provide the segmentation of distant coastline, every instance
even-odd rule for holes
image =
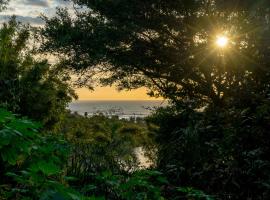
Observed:
[[[138,117],[142,118],[147,116],[151,114],[155,109],[159,107],[163,107],[167,105],[167,101],[165,100],[78,100],[70,103],[68,107],[71,111],[73,113],[75,112],[83,116],[86,112],[88,116],[96,115],[95,114],[101,113],[106,116],[119,116],[119,118],[123,118],[127,119],[133,117],[137,118]]]

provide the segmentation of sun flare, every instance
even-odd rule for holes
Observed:
[[[218,36],[216,40],[216,42],[217,46],[223,48],[227,46],[228,42],[228,38],[225,36]]]

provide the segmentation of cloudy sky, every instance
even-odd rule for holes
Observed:
[[[15,15],[16,15],[18,20],[22,22],[29,23],[33,25],[42,25],[43,23],[39,15],[44,14],[48,16],[54,16],[56,7],[71,7],[71,5],[69,2],[62,0],[10,0],[10,2],[6,10],[3,11],[0,15],[0,20],[2,21],[6,21],[10,16]]]
[[[9,16],[16,15],[18,21],[25,23],[29,23],[35,26],[39,26],[43,24],[43,22],[40,17],[42,13],[48,16],[53,16],[55,13],[57,7],[67,7],[71,9],[72,7],[71,3],[63,0],[11,0],[7,8],[7,9],[0,13],[0,23],[8,20]],[[86,100],[147,100],[151,99],[146,95],[146,90],[143,88],[129,92],[117,92],[114,88],[107,87],[105,88],[98,88],[93,92],[91,92],[87,89],[78,89],[77,92],[79,96],[79,99]]]

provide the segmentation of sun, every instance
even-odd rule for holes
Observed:
[[[216,40],[216,42],[217,46],[223,48],[227,46],[229,41],[229,39],[225,36],[218,36]]]

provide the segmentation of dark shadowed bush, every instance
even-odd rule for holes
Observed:
[[[210,107],[200,112],[186,109],[177,109],[173,107],[160,110],[148,120],[161,128],[153,130],[156,134],[156,140],[158,144],[158,169],[166,173],[168,179],[174,182],[175,185],[193,186],[209,193],[217,195],[220,199],[251,199],[262,200],[270,198],[269,188],[270,178],[270,160],[269,156],[270,150],[269,128],[270,112],[270,106],[268,100],[257,100],[255,105],[244,108],[237,108],[233,107],[225,109],[225,108]]]

